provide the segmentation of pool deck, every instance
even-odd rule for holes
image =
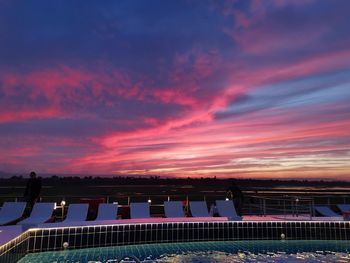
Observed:
[[[23,230],[22,226],[15,225],[13,226],[4,226],[0,227],[0,246],[4,245],[5,244],[14,239],[24,232],[26,230]]]
[[[220,222],[231,221],[226,217],[210,217],[196,218],[192,217],[178,218],[157,218],[132,219],[107,220],[105,221],[91,221],[51,223],[48,223],[36,225],[25,225],[3,226],[0,227],[0,246],[2,246],[14,239],[23,233],[27,230],[31,228],[48,228],[67,227],[108,225],[129,224],[161,223],[190,222]],[[291,216],[293,215],[271,215],[269,216],[243,216],[242,222],[288,222],[292,221],[293,222],[297,221],[312,222],[344,221],[342,217],[311,217],[307,215]]]

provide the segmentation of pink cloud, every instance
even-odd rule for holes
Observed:
[[[312,142],[345,137],[350,127],[349,121],[337,121],[317,124],[313,123],[295,122],[301,113],[295,111],[295,115],[280,112],[278,118],[273,111],[271,116],[265,111],[261,113],[253,113],[236,122],[219,121],[214,119],[212,114],[225,107],[237,95],[252,90],[262,84],[271,83],[346,68],[350,53],[347,49],[311,57],[283,66],[274,65],[270,67],[256,68],[250,71],[242,65],[236,64],[232,67],[239,69],[232,72],[233,85],[228,85],[225,90],[219,90],[211,100],[201,104],[194,95],[199,82],[195,77],[188,91],[179,89],[153,89],[152,96],[163,102],[184,105],[191,105],[192,110],[183,115],[163,120],[145,117],[144,122],[150,124],[151,128],[144,128],[131,131],[116,131],[106,135],[94,137],[88,142],[98,146],[99,151],[85,152],[72,159],[61,157],[62,171],[74,173],[87,173],[95,171],[102,173],[114,173],[157,174],[175,176],[203,176],[215,174],[219,176],[225,176],[234,173],[240,176],[266,176],[272,172],[278,177],[285,177],[298,170],[302,166],[308,164],[306,156],[317,156],[309,158],[320,158],[325,155],[331,154],[325,165],[332,172],[331,163],[337,160],[336,152],[340,149],[337,144],[318,145]],[[52,72],[32,73],[23,76],[9,75],[6,82],[7,96],[13,96],[15,91],[10,89],[22,84],[40,86],[39,91],[32,96],[44,95],[58,105],[59,101],[55,94],[61,94],[61,87],[75,90],[84,89],[84,82],[95,83],[92,87],[98,99],[106,91],[119,96],[146,99],[147,91],[141,89],[142,85],[134,90],[127,77],[118,73],[112,76],[95,74],[85,71],[71,71],[65,68],[63,73]],[[41,117],[48,118],[65,114],[60,107],[53,107],[51,111],[26,111],[28,115],[21,116],[21,112],[2,115],[2,121],[21,120]],[[191,79],[193,75],[205,79],[215,73],[200,67],[193,67],[194,71],[182,72],[184,79]],[[113,87],[112,82],[119,79],[122,84],[115,90],[109,87],[105,90],[105,83]],[[206,60],[194,58],[193,63],[185,60],[185,64],[194,65],[200,61],[206,65]],[[72,99],[84,100],[79,93],[69,93]],[[278,163],[290,163],[291,168],[280,168]],[[298,144],[299,140],[301,144],[310,141],[310,148],[306,148]],[[41,147],[37,155],[45,153],[45,147]],[[340,165],[338,169],[343,169],[343,174],[347,171],[346,167]],[[19,155],[10,157],[8,163]],[[297,156],[304,156],[304,162]],[[290,129],[290,123],[294,123],[294,127]],[[299,159],[294,164],[293,157]],[[345,149],[350,145],[343,144]],[[22,164],[27,157],[23,156]],[[176,80],[174,85],[180,85]],[[73,143],[67,140],[67,145]],[[99,78],[103,83],[98,83]],[[321,165],[317,164],[315,169]]]
[[[111,72],[105,71],[94,71],[83,69],[77,69],[66,66],[43,70],[30,71],[25,73],[7,72],[0,73],[0,79],[2,83],[1,89],[4,94],[6,99],[3,103],[3,109],[0,115],[0,120],[4,122],[29,119],[58,117],[67,116],[73,116],[77,112],[72,112],[64,108],[63,104],[68,102],[77,104],[83,107],[99,104],[109,106],[111,97],[131,98],[135,97],[141,99],[140,92],[140,88],[130,80],[126,74],[116,70]],[[30,104],[18,106],[14,109],[7,110],[4,106],[8,104],[11,108],[14,103],[10,102],[11,98],[16,98],[16,96],[22,96],[27,93],[27,99],[34,102]],[[47,106],[39,106],[35,105],[34,101],[41,98],[47,100]],[[93,97],[89,92],[91,90]]]
[[[46,48],[35,57],[35,64],[30,64],[33,54],[31,48],[22,53],[8,43],[4,51],[12,51],[13,59],[1,63],[0,90],[0,168],[25,169],[32,165],[42,171],[56,173],[109,174],[133,174],[179,176],[218,176],[291,178],[296,177],[350,177],[349,141],[350,120],[346,86],[350,79],[344,75],[350,70],[350,49],[344,14],[337,4],[320,4],[310,0],[258,0],[246,1],[211,1],[210,12],[199,3],[194,10],[188,10],[180,16],[191,21],[179,20],[174,9],[161,25],[139,23],[139,16],[131,25],[128,21],[109,21],[115,26],[103,28],[97,25],[96,39],[80,51]],[[81,31],[91,32],[89,28],[77,31],[77,45],[87,35]],[[101,56],[94,62],[88,53],[91,46],[99,50],[94,56]],[[47,33],[44,29],[36,46],[46,43]],[[106,12],[101,21],[113,20],[117,14]],[[51,50],[62,52],[62,59],[49,56]],[[199,17],[186,12],[201,11]],[[322,10],[322,20],[317,12]]]
[[[301,6],[308,5],[312,4],[316,2],[316,0],[302,0],[298,1],[280,0],[271,0],[272,4],[279,8],[289,6]],[[260,1],[261,3],[261,0]]]
[[[98,100],[108,105],[108,97],[115,96],[143,101],[155,101],[188,106],[192,109],[182,115],[169,118],[165,120],[147,116],[141,119],[151,127],[128,131],[115,131],[88,140],[97,147],[93,152],[83,152],[71,159],[57,154],[62,171],[74,173],[87,173],[96,171],[100,173],[157,174],[175,176],[203,176],[210,175],[227,176],[233,173],[239,176],[265,177],[272,173],[277,177],[286,177],[319,158],[328,157],[323,166],[317,162],[312,171],[321,168],[329,170],[328,176],[333,174],[332,162],[338,161],[337,151],[350,147],[347,143],[340,147],[332,142],[322,146],[314,142],[336,138],[346,138],[350,125],[348,121],[341,121],[313,123],[295,122],[302,114],[296,111],[294,115],[288,112],[279,112],[281,118],[273,112],[251,113],[244,119],[234,122],[215,120],[213,113],[225,108],[236,96],[253,90],[264,84],[269,84],[346,68],[350,57],[350,50],[339,50],[308,57],[295,62],[261,67],[248,65],[241,61],[225,64],[226,70],[231,70],[232,81],[223,89],[215,90],[210,99],[203,101],[197,96],[203,82],[215,75],[223,61],[214,51],[208,54],[198,53],[189,53],[178,56],[169,75],[171,81],[168,88],[160,87],[145,88],[145,83],[132,81],[129,75],[119,71],[104,72],[64,67],[42,71],[35,71],[24,74],[2,73],[2,89],[7,97],[12,97],[23,91],[23,87],[28,88],[31,100],[43,96],[53,104],[43,109],[28,107],[15,111],[1,112],[0,122],[20,121],[36,118],[52,118],[72,114],[60,106],[61,100],[68,99],[88,106]],[[20,166],[25,164],[30,156],[40,156],[45,153],[47,145],[37,148],[25,147],[15,155],[15,151],[6,158],[7,163],[15,162]],[[347,166],[339,164],[338,168],[343,175],[349,170]],[[90,86],[94,97],[85,96],[83,91]],[[74,147],[73,141],[66,141],[67,146]],[[309,143],[310,148],[304,147],[305,143]],[[281,162],[287,167],[280,167]],[[289,123],[294,123],[292,129]]]
[[[227,122],[215,123],[210,121],[197,126],[189,126],[179,129],[173,127],[165,129],[161,126],[153,129],[136,131],[105,138],[104,143],[106,151],[98,156],[89,156],[80,160],[75,164],[74,169],[80,169],[86,166],[109,168],[116,172],[126,173],[155,174],[181,176],[195,175],[202,176],[213,174],[220,176],[226,176],[233,173],[244,176],[257,175],[256,169],[260,169],[262,178],[273,171],[281,177],[285,177],[302,165],[306,165],[313,159],[319,158],[324,161],[323,168],[325,169],[339,158],[344,158],[342,154],[336,154],[340,149],[338,144],[318,144],[319,141],[335,138],[347,137],[347,131],[350,127],[350,121],[326,121],[318,124],[305,122],[299,123],[292,121],[295,116],[285,115],[281,112],[268,119],[265,113],[260,116],[251,116],[237,123]],[[286,163],[291,162],[286,168],[279,167],[278,163]],[[347,149],[350,145],[345,143],[342,149]],[[154,145],[164,145],[164,147],[147,147]],[[292,129],[288,128],[291,122],[295,124]],[[322,165],[315,162],[315,167]],[[339,168],[345,171],[347,167]],[[304,146],[309,142],[309,147]]]
[[[74,103],[83,107],[96,105],[113,106],[116,98],[129,99],[147,102],[159,102],[167,104],[175,104],[192,107],[198,107],[202,102],[196,97],[196,93],[200,87],[200,81],[212,76],[219,66],[221,60],[217,51],[211,51],[207,53],[192,51],[177,57],[174,64],[170,70],[170,81],[165,87],[155,83],[147,77],[138,78],[116,69],[111,69],[106,64],[94,71],[82,68],[74,68],[67,66],[24,72],[3,71],[0,75],[1,84],[0,89],[4,94],[9,105],[14,105],[8,101],[25,94],[30,101],[45,98],[50,106],[40,107],[32,105],[26,105],[17,109],[11,109],[6,113],[6,106],[0,115],[0,120],[4,122],[37,118],[48,118],[56,116],[71,116],[79,113],[66,110],[61,104],[68,103]]]
[[[316,31],[315,25],[311,18],[301,25],[297,23],[291,24],[288,23],[279,25],[281,22],[269,16],[269,13],[276,12],[287,7],[297,7],[300,9],[316,2],[313,0],[298,1],[278,0],[265,1],[259,0],[249,1],[248,7],[244,9],[238,8],[238,4],[232,3],[225,5],[222,12],[226,16],[232,17],[233,23],[230,27],[225,26],[222,31],[232,38],[233,42],[239,46],[244,53],[256,55],[264,55],[275,54],[279,52],[286,52],[299,50],[311,45],[316,45],[326,37],[329,33],[333,32],[333,27],[331,23],[323,21],[318,21]]]
[[[337,152],[342,149],[347,149],[350,145],[346,144],[341,147],[336,144],[319,145],[318,141],[347,138],[347,132],[350,128],[350,121],[328,121],[333,118],[324,114],[325,122],[300,121],[303,112],[269,112],[265,111],[250,114],[236,122],[217,121],[213,118],[212,113],[227,106],[230,100],[242,92],[251,91],[263,84],[280,82],[311,75],[347,68],[350,55],[349,50],[340,50],[310,57],[300,61],[282,66],[276,65],[270,67],[256,68],[253,72],[242,66],[233,72],[232,79],[237,84],[229,85],[212,99],[209,107],[199,107],[183,116],[170,119],[166,122],[151,120],[153,127],[148,129],[141,129],[130,132],[118,132],[94,139],[96,143],[101,144],[106,149],[101,155],[87,156],[77,161],[73,169],[82,169],[86,166],[102,169],[106,172],[146,174],[155,174],[181,176],[200,176],[214,174],[221,176],[227,176],[233,173],[243,176],[267,177],[273,172],[278,177],[287,177],[304,165],[309,165],[310,160],[320,158],[325,162],[323,169],[327,169],[329,164],[330,174],[333,174],[331,164],[338,159]],[[280,168],[277,163],[291,163],[292,168]],[[339,164],[339,169],[343,169],[343,174],[350,170],[345,166]],[[242,159],[242,163],[230,163],[236,159]],[[153,145],[164,145],[164,147],[147,147]],[[254,170],[259,168],[267,166],[259,172]],[[322,164],[316,164],[313,169],[317,169]],[[251,159],[255,159],[254,164],[249,163]],[[309,149],[302,145],[310,144]],[[314,106],[310,109],[317,111]],[[289,126],[293,122],[293,129]],[[329,155],[325,160],[321,158]],[[294,163],[293,158],[298,158]]]
[[[38,110],[33,109],[29,110],[28,109],[22,110],[12,110],[8,111],[4,110],[0,114],[0,123],[4,123],[14,121],[21,121],[30,119],[41,118],[53,118],[59,116],[63,117],[61,116],[65,115],[58,109],[53,108],[49,108],[42,110],[38,109]]]
[[[312,29],[302,29],[294,31],[290,31],[274,32],[273,29],[264,27],[263,29],[259,28],[255,28],[239,33],[237,33],[233,30],[225,28],[225,32],[231,36],[235,43],[237,43],[245,53],[252,54],[257,54],[263,55],[272,54],[278,52],[286,52],[296,50],[307,47],[307,46],[316,44],[318,41],[322,41],[322,37],[323,37],[328,33],[332,31],[330,27],[319,28],[317,32]]]

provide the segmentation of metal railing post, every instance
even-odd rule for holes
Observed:
[[[312,202],[309,202],[309,210],[310,220],[312,220]]]
[[[249,215],[253,214],[252,213],[252,206],[250,201],[249,204],[249,208],[248,212],[249,210]]]

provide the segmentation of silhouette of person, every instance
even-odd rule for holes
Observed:
[[[35,202],[36,202],[40,195],[42,185],[40,176],[39,178],[33,170],[30,174],[30,179],[28,180],[24,194],[24,200],[32,206],[33,206]]]
[[[237,214],[241,216],[242,214],[242,209],[244,198],[243,194],[241,190],[235,182],[236,181],[231,181],[231,184],[227,190],[226,195],[228,198],[232,199],[235,205],[236,211],[237,209]]]

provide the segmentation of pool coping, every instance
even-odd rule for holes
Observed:
[[[24,232],[0,246],[0,262],[11,262],[6,260],[15,258],[18,259],[28,253],[48,251],[63,250],[62,244],[67,242],[69,248],[75,249],[92,247],[113,246],[167,242],[181,242],[227,240],[272,240],[281,239],[283,234],[285,239],[300,239],[307,240],[311,239],[322,240],[350,240],[350,222],[346,221],[312,221],[308,220],[268,221],[249,220],[239,221],[231,221],[224,218],[214,218],[210,221],[206,220],[193,219],[185,221],[177,218],[178,219],[168,219],[148,221],[139,219],[104,221],[93,224],[61,225],[63,226],[41,225],[25,230]]]

